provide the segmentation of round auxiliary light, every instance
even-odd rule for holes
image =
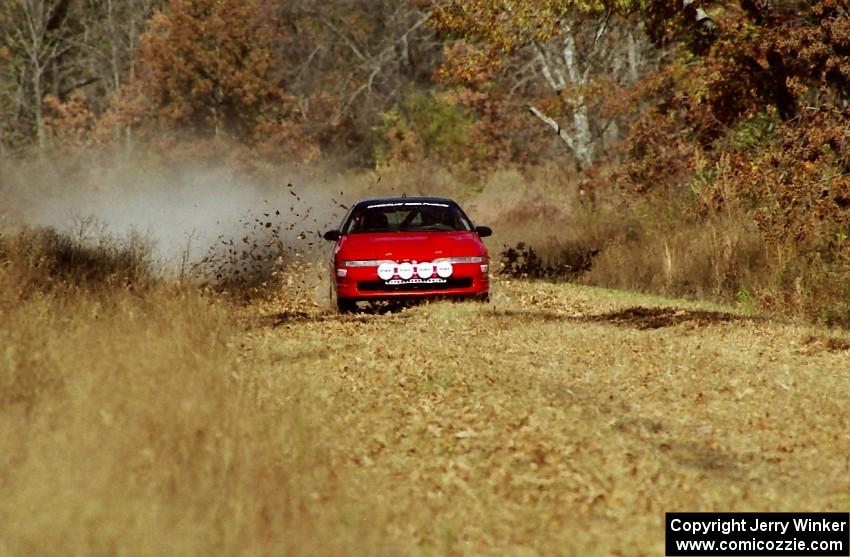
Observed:
[[[434,267],[431,263],[427,262],[423,262],[418,265],[416,269],[418,276],[423,279],[428,279],[432,277],[434,273]]]
[[[395,266],[390,263],[382,263],[378,268],[378,276],[383,280],[391,280],[395,273]]]
[[[414,271],[414,266],[410,263],[402,263],[398,268],[398,274],[400,278],[404,280],[408,280],[413,277]]]
[[[448,278],[452,275],[453,271],[452,264],[447,261],[441,261],[436,266],[436,271],[439,277],[444,278]]]

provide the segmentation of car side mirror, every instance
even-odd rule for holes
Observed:
[[[486,226],[477,226],[476,225],[475,230],[479,236],[483,238],[486,237],[492,236],[493,232],[491,228]]]
[[[338,241],[341,235],[339,230],[333,229],[335,230],[330,230],[324,233],[323,237],[325,240],[332,241]]]

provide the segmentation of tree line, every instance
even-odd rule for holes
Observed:
[[[135,135],[153,141],[206,137],[226,138],[250,144],[259,152],[300,158],[343,157],[358,165],[431,156],[479,162],[534,162],[542,156],[564,157],[580,167],[588,167],[622,137],[626,119],[605,107],[611,90],[634,86],[658,60],[657,49],[648,39],[640,18],[624,4],[596,5],[573,2],[467,2],[408,0],[299,0],[270,2],[221,0],[12,0],[0,8],[0,144],[4,150],[33,146],[127,140]]]
[[[188,140],[216,138],[248,145],[258,154],[307,160],[334,156],[358,165],[429,158],[467,164],[533,163],[554,159],[587,171],[601,161],[628,161],[628,181],[637,189],[653,187],[680,169],[692,170],[694,153],[709,151],[735,127],[778,129],[787,122],[800,126],[824,108],[842,113],[848,102],[848,7],[843,0],[796,1],[786,0],[299,0],[11,0],[0,7],[0,145],[2,149],[141,141],[170,145]]]

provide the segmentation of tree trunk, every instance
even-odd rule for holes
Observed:
[[[107,0],[107,14],[110,42],[110,58],[112,86],[113,91],[119,91],[121,84],[120,70],[121,66],[119,48],[119,36],[115,19],[114,6],[113,0]]]
[[[33,77],[32,81],[33,89],[33,108],[36,128],[37,140],[37,144],[40,151],[46,147],[46,134],[44,126],[43,111],[43,102],[42,79],[43,69],[36,63],[33,68]]]
[[[638,49],[637,41],[635,39],[633,31],[629,30],[628,35],[628,61],[629,77],[632,83],[636,83],[640,77],[640,56]]]
[[[583,169],[592,165],[594,157],[593,154],[593,141],[588,111],[584,96],[581,96],[576,99],[573,114],[573,120],[575,144],[574,152],[579,169]]]
[[[587,104],[584,94],[580,94],[571,101],[574,135],[574,151],[577,167],[581,169],[589,167],[593,162],[593,141]],[[587,72],[582,72],[579,68],[576,59],[577,54],[575,37],[571,28],[565,27],[562,56],[570,81],[580,90],[584,89],[587,84]]]

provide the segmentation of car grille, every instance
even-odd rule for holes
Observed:
[[[472,278],[455,278],[446,280],[444,283],[407,283],[392,285],[387,284],[382,281],[367,281],[358,283],[358,290],[365,292],[399,292],[422,291],[448,290],[453,289],[468,288],[472,286],[473,282]]]

